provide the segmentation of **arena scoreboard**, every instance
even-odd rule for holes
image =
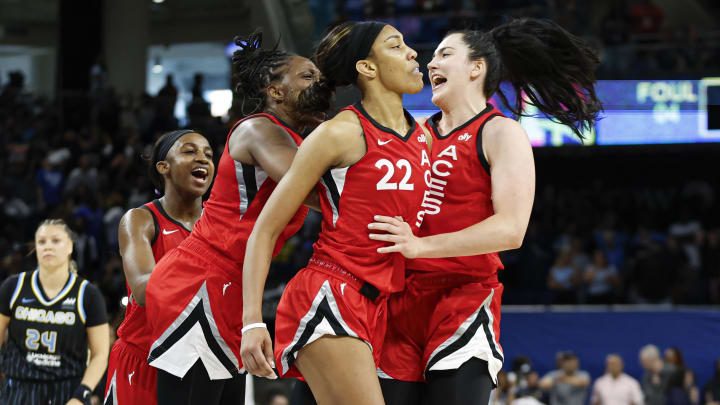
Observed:
[[[596,125],[584,133],[585,140],[581,142],[569,128],[553,121],[539,113],[533,106],[526,106],[525,111],[530,117],[521,117],[520,122],[526,130],[533,146],[558,146],[571,144],[586,145],[630,145],[720,142],[720,78],[704,78],[700,80],[607,80],[597,82],[596,90],[604,108]],[[404,97],[405,106],[415,117],[426,117],[439,110],[431,102],[431,89],[427,86],[421,93]],[[507,115],[511,115],[496,96],[490,101]],[[510,102],[514,103],[512,88],[502,85]]]

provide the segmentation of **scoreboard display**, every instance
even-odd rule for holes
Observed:
[[[720,142],[720,78],[705,78],[700,80],[606,80],[597,82],[596,90],[604,108],[594,128],[584,133],[585,139],[582,143],[568,128],[545,117],[532,106],[525,106],[525,112],[531,117],[521,117],[520,122],[526,130],[533,146],[558,146],[570,144],[597,145],[629,145]],[[431,103],[431,89],[427,86],[421,93],[404,97],[405,106],[415,117],[425,117],[437,112],[438,108]],[[504,108],[498,97],[494,97],[490,102],[509,116],[513,115]],[[509,85],[502,84],[510,102],[514,103],[513,92]]]

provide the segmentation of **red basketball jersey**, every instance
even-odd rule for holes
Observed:
[[[157,199],[151,202],[144,204],[141,208],[148,210],[152,215],[155,226],[155,233],[151,244],[154,258],[156,263],[168,252],[178,246],[191,232],[183,225],[170,217]],[[129,299],[124,320],[117,331],[118,336],[126,342],[133,345],[147,353],[150,348],[150,333],[147,324],[145,307],[139,306],[134,299],[130,287],[126,284]]]
[[[434,137],[432,148],[432,174],[431,183],[422,204],[424,211],[420,215],[423,221],[418,236],[425,236],[458,231],[480,222],[493,215],[491,178],[489,165],[482,150],[482,131],[485,124],[491,117],[503,115],[489,103],[485,109],[465,123],[445,135],[440,135],[435,124],[441,117],[441,112],[430,117],[425,124]],[[479,255],[445,258],[418,259],[408,260],[407,269],[426,271],[439,271],[484,276],[492,275],[504,267],[497,253]]]
[[[385,254],[377,253],[377,248],[387,246],[387,243],[369,239],[367,225],[372,222],[375,215],[400,216],[407,220],[416,218],[426,188],[425,170],[429,178],[430,162],[426,139],[422,129],[406,111],[406,116],[413,127],[403,136],[379,124],[369,116],[360,103],[346,108],[358,115],[366,142],[367,152],[359,161],[348,167],[331,169],[321,179],[321,205],[323,217],[322,229],[314,248],[317,258],[327,257],[360,279],[372,284],[382,292],[393,292],[401,290],[404,285],[405,260],[399,253]],[[414,219],[411,224],[415,233],[417,229]]]
[[[229,152],[229,138],[236,126],[245,120],[257,117],[265,117],[284,129],[299,146],[303,138],[279,119],[271,114],[262,113],[248,116],[236,123],[230,133],[220,160],[209,200],[204,205],[203,214],[194,226],[192,237],[201,240],[232,260],[240,264],[244,261],[246,243],[257,219],[266,202],[277,185],[261,167],[238,162],[232,159]],[[302,226],[308,211],[307,207],[301,207],[283,231],[276,243],[273,256],[279,252],[286,239],[295,234]]]

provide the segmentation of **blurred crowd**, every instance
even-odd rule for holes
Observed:
[[[547,185],[538,187],[532,219],[522,248],[500,254],[507,268],[500,276],[506,287],[503,303],[518,304],[720,304],[720,224],[716,213],[718,204],[714,192],[716,185],[705,180],[687,181],[655,187],[637,184],[621,187],[599,179],[589,184],[564,188]]]
[[[686,16],[687,22],[670,24],[668,15],[675,10],[663,10],[662,2],[650,0],[620,0],[602,1],[580,0],[507,0],[499,3],[487,0],[339,0],[328,2],[321,0],[308,0],[316,20],[315,36],[319,36],[327,24],[348,19],[377,19],[391,23],[404,33],[405,40],[419,52],[418,60],[429,59],[437,40],[449,30],[473,28],[489,29],[514,17],[532,17],[553,19],[565,28],[591,42],[599,50],[603,64],[599,72],[600,78],[635,78],[640,73],[646,78],[686,77],[711,74],[712,67],[720,65],[720,26],[709,29],[696,29],[697,20],[690,15]],[[697,5],[705,9],[699,12],[717,21],[720,5],[715,1],[699,1]]]
[[[177,93],[171,80],[156,96],[145,94],[138,98],[119,97],[113,90],[95,82],[89,96],[82,97],[62,95],[53,101],[24,92],[24,77],[18,72],[12,72],[7,85],[0,92],[0,170],[0,278],[33,268],[36,261],[32,253],[34,231],[40,220],[51,217],[65,219],[75,233],[74,257],[81,275],[96,283],[106,295],[110,314],[119,314],[121,298],[125,295],[124,279],[117,247],[117,226],[125,211],[158,197],[150,182],[146,160],[155,139],[164,132],[179,127],[173,113]],[[218,118],[211,117],[207,105],[205,114],[196,102],[190,104],[189,124],[208,137],[220,157],[228,127]],[[72,113],[62,113],[70,107],[74,108]],[[200,94],[200,88],[192,92]]]
[[[708,382],[695,381],[695,372],[685,364],[681,351],[676,348],[667,348],[662,357],[657,346],[650,344],[640,350],[638,358],[643,371],[642,375],[630,376],[624,372],[624,359],[617,354],[608,354],[605,360],[605,373],[593,380],[587,371],[582,370],[578,356],[572,352],[559,352],[556,356],[556,369],[542,375],[533,368],[532,360],[523,356],[515,357],[510,372],[501,371],[498,380],[498,388],[490,402],[491,405],[585,405],[589,399],[589,405],[720,405],[720,358],[716,362],[713,376]]]

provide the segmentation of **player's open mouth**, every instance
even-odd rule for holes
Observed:
[[[438,74],[433,74],[432,79],[431,77],[432,85],[432,89],[434,90],[440,87],[446,83],[447,79],[444,77]]]
[[[208,172],[207,168],[199,167],[192,170],[191,175],[195,178],[199,180],[204,183],[207,180],[208,176]]]

